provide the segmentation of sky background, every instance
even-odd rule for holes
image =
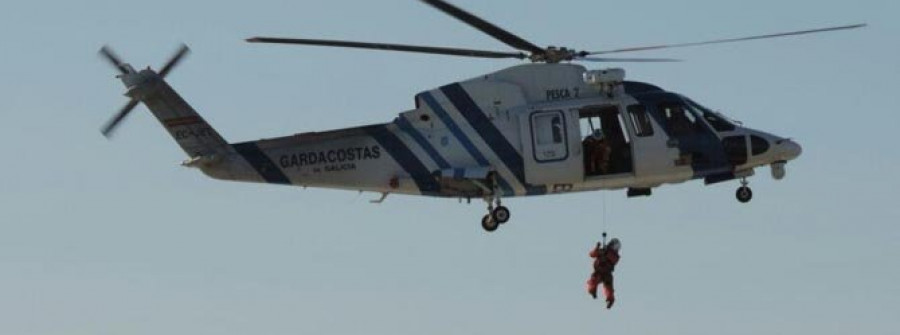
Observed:
[[[699,182],[662,186],[650,198],[626,199],[624,190],[505,200],[513,220],[491,235],[479,227],[484,203],[460,204],[455,200],[393,196],[380,206],[368,203],[376,194],[214,181],[178,164],[186,157],[143,106],[131,115],[112,142],[99,135],[99,126],[126,102],[115,71],[95,54],[107,42],[135,67],[160,66],[181,41],[194,51],[168,80],[224,137],[232,142],[388,121],[413,106],[414,93],[518,64],[511,61],[244,43],[246,36],[267,35],[360,40],[507,50],[503,44],[414,0],[234,1],[9,1],[0,6],[0,186],[0,334],[589,334],[895,334],[900,323],[900,221],[897,131],[899,125],[900,2],[892,0],[839,1],[729,0],[623,1],[453,0],[459,5],[539,45],[561,45],[590,50],[748,35],[866,22],[869,28],[804,37],[628,55],[682,58],[687,62],[671,64],[624,64],[631,79],[652,82],[728,114],[748,126],[795,139],[804,146],[803,156],[787,165],[787,178],[775,182],[763,168],[750,180],[756,197],[747,205],[733,199],[737,181],[706,187]],[[588,297],[582,287],[592,264],[586,254],[604,229],[623,240],[622,261],[617,269],[618,303],[611,311]]]

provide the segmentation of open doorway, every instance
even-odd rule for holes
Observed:
[[[582,137],[585,176],[598,176],[628,173],[633,173],[633,163],[630,139],[624,130],[624,122],[617,106],[592,106],[579,109],[579,120]]]

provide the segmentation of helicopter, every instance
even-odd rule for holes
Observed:
[[[670,62],[679,60],[662,58],[608,58],[609,54],[726,43],[861,28],[862,24],[699,42],[638,47],[598,51],[581,51],[565,47],[541,47],[443,0],[420,0],[517,50],[512,52],[382,43],[267,37],[252,37],[247,42],[356,48],[482,58],[510,58],[529,62],[415,94],[415,108],[401,113],[391,122],[229,144],[164,79],[190,50],[184,44],[158,72],[150,68],[137,71],[104,45],[99,53],[116,68],[131,100],[100,129],[108,138],[136,106],[143,103],[189,156],[181,165],[199,169],[209,177],[222,180],[376,192],[382,196],[373,203],[380,203],[390,194],[400,194],[463,199],[482,198],[488,206],[480,226],[491,233],[510,220],[511,212],[502,202],[503,198],[601,190],[625,190],[628,197],[650,196],[654,187],[700,179],[709,184],[737,180],[741,183],[735,194],[738,201],[748,203],[754,196],[747,180],[759,168],[769,165],[773,179],[785,178],[787,162],[800,156],[803,148],[791,139],[750,128],[687,97],[646,82],[626,80],[623,68],[589,69],[575,62]]]

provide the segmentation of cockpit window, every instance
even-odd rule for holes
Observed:
[[[704,107],[689,99],[686,99],[691,106],[700,112],[705,120],[717,131],[721,132],[732,131],[736,129],[736,126],[720,114],[712,111]]]
[[[762,154],[768,151],[770,146],[767,140],[761,137],[755,135],[751,135],[750,140],[751,138],[751,151],[754,156]]]
[[[720,132],[733,131],[736,127],[732,124],[719,116],[718,114],[704,112],[704,117],[710,125],[712,125],[715,130]]]
[[[647,113],[645,105],[631,105],[627,107],[627,110],[631,116],[632,124],[638,137],[645,137],[653,135],[653,130],[649,115]]]
[[[658,105],[658,109],[666,120],[666,126],[672,135],[677,136],[693,133],[697,126],[696,117],[687,106],[679,102],[666,102]]]

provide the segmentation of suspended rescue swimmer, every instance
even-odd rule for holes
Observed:
[[[620,255],[621,243],[618,238],[612,238],[607,245],[602,242],[597,242],[595,248],[590,251],[589,256],[594,259],[593,266],[593,272],[587,282],[587,292],[595,299],[597,299],[597,288],[602,283],[607,305],[607,309],[611,308],[615,301],[613,272],[620,259]],[[606,235],[604,232],[604,242]]]

